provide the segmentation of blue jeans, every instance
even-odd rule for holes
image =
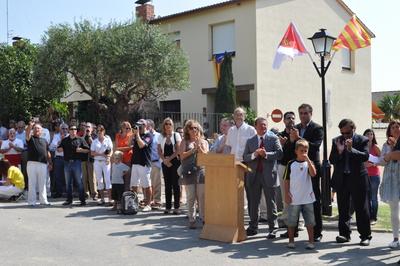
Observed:
[[[85,202],[85,199],[83,187],[82,177],[81,160],[72,160],[66,161],[65,159],[64,164],[64,172],[66,180],[67,200],[68,202],[72,202],[73,181],[74,179],[74,182],[77,186],[79,194],[79,198],[81,202]]]
[[[55,185],[55,190],[57,194],[62,194],[65,190],[65,185],[64,166],[64,161],[63,157],[59,156],[56,156],[54,159],[54,170],[53,168]]]
[[[370,219],[373,220],[377,220],[378,204],[378,199],[377,194],[378,196],[378,190],[380,182],[380,177],[378,176],[369,176],[370,182],[370,191],[369,195],[370,203]]]

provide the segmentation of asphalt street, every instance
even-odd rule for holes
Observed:
[[[317,244],[316,249],[312,251],[306,251],[306,231],[301,231],[296,243],[296,249],[291,250],[286,247],[287,240],[278,238],[271,240],[265,239],[267,226],[261,224],[259,234],[241,243],[229,244],[198,239],[202,228],[191,230],[187,227],[188,221],[185,215],[164,215],[161,210],[148,213],[139,213],[133,216],[118,215],[108,207],[97,206],[95,202],[89,202],[88,206],[82,207],[75,206],[69,207],[62,206],[62,201],[53,201],[50,207],[28,207],[24,201],[11,203],[2,201],[0,205],[0,223],[2,248],[0,249],[1,265],[159,265],[325,265],[384,265],[396,263],[400,258],[400,250],[392,250],[386,247],[392,238],[391,234],[374,232],[370,247],[360,247],[357,232],[353,232],[351,243],[339,244],[333,242],[337,234],[334,224],[330,224],[324,234],[322,242]]]

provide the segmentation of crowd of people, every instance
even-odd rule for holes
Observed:
[[[301,104],[298,109],[300,123],[296,124],[296,113],[290,110],[283,115],[284,131],[268,127],[267,118],[258,117],[253,126],[245,122],[246,114],[243,108],[234,109],[233,119],[223,118],[220,122],[220,134],[210,141],[206,138],[201,124],[195,120],[186,120],[183,127],[175,127],[172,118],[165,118],[157,131],[157,127],[151,119],[141,119],[134,123],[124,121],[114,139],[107,135],[105,127],[87,122],[79,123],[74,119],[67,123],[59,121],[54,122],[52,132],[42,126],[38,119],[32,119],[29,123],[10,121],[8,129],[1,124],[0,131],[1,146],[0,152],[4,157],[0,162],[0,173],[4,178],[0,191],[0,196],[4,198],[19,197],[26,189],[28,205],[33,207],[37,204],[49,205],[47,184],[51,183],[49,191],[53,198],[65,197],[64,206],[73,206],[73,197],[77,192],[80,206],[84,206],[89,199],[120,212],[122,195],[125,191],[142,192],[144,197],[139,206],[143,212],[162,209],[166,215],[181,215],[182,189],[185,189],[189,228],[193,229],[204,222],[205,168],[197,163],[197,154],[209,152],[234,155],[236,160],[245,163],[250,170],[245,175],[245,203],[250,220],[246,232],[248,237],[258,234],[259,222],[265,222],[268,226],[267,240],[275,238],[278,227],[288,229],[280,237],[289,239],[288,248],[295,248],[294,240],[299,231],[300,213],[307,229],[309,239],[306,249],[315,249],[315,242],[320,242],[323,236],[323,226],[321,210],[321,170],[320,149],[324,134],[323,128],[312,120],[313,110],[310,104]],[[380,150],[373,129],[366,129],[363,135],[356,134],[356,124],[351,119],[342,119],[339,124],[340,135],[333,139],[329,159],[334,168],[331,185],[336,194],[339,216],[337,243],[349,242],[351,234],[350,223],[354,211],[361,246],[369,246],[371,238],[371,224],[376,223],[378,210],[378,193],[382,200],[390,204],[394,240],[388,245],[393,249],[400,246],[399,237],[400,161],[400,121],[391,121],[387,130],[387,140]],[[162,178],[165,185],[165,209],[161,197]],[[384,166],[382,185],[380,171],[378,166]]]

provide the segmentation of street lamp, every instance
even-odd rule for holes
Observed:
[[[322,173],[321,192],[322,214],[331,216],[332,214],[331,196],[330,183],[330,164],[328,159],[327,150],[327,137],[326,114],[326,103],[325,80],[325,75],[331,63],[330,60],[325,67],[325,57],[330,55],[333,43],[337,39],[328,35],[325,31],[325,29],[320,29],[320,31],[315,33],[312,37],[308,39],[312,41],[315,53],[319,56],[321,60],[321,65],[319,69],[315,62],[312,62],[318,74],[321,79],[322,91],[322,101],[323,129],[324,133],[323,140],[323,154]]]

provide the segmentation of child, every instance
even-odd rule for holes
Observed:
[[[129,171],[129,167],[123,163],[122,162],[123,153],[120,151],[115,151],[113,155],[112,174],[111,172],[112,182],[112,198],[114,201],[114,205],[112,209],[113,210],[118,210],[118,213],[119,212],[121,208],[121,204],[120,204],[123,192],[124,192],[124,176],[126,176],[127,175]]]
[[[315,249],[313,233],[313,227],[315,224],[313,205],[315,198],[313,191],[311,177],[316,176],[316,169],[312,162],[307,155],[308,153],[309,145],[307,141],[302,138],[295,143],[295,149],[296,159],[289,162],[284,175],[285,189],[286,193],[285,197],[285,201],[288,205],[288,231],[289,239],[288,248],[295,248],[294,239],[294,233],[299,217],[300,211],[304,219],[308,234],[309,242],[305,248],[310,250]]]

